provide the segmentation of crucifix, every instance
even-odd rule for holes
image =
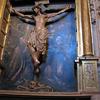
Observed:
[[[50,18],[60,14],[66,11],[69,11],[70,9],[74,9],[72,4],[67,4],[65,8],[57,12],[53,13],[51,13],[47,14],[42,11],[41,5],[43,5],[45,3],[49,3],[48,0],[38,0],[40,1],[34,3],[36,4],[32,7],[32,11],[36,12],[35,13],[35,15],[24,15],[24,14],[17,11],[13,8],[12,7],[12,12],[21,17],[27,22],[28,20],[26,19],[30,19],[35,21],[35,26],[31,32],[31,34],[34,34],[34,36],[30,36],[30,38],[29,39],[25,41],[30,52],[32,59],[34,67],[34,72],[36,77],[35,82],[36,80],[36,85],[34,86],[39,86],[38,82],[40,74],[40,66],[42,62],[41,57],[42,59],[44,55],[45,56],[47,52],[48,42],[48,34],[49,34],[47,29],[46,24],[49,20]]]

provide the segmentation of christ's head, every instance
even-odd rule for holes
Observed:
[[[42,13],[41,4],[37,4],[33,6],[32,9],[36,14]]]

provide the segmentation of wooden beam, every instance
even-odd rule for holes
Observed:
[[[40,3],[45,4],[49,4],[49,0],[36,0],[35,3],[35,4]]]

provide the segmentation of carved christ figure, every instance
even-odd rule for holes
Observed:
[[[31,35],[29,38],[26,42],[27,45],[30,51],[32,58],[32,59],[34,63],[35,74],[38,76],[39,74],[39,66],[41,62],[40,58],[44,56],[46,54],[47,50],[48,33],[48,31],[46,27],[46,23],[48,22],[49,18],[53,17],[62,13],[66,11],[68,11],[68,10],[73,8],[71,4],[70,6],[70,4],[66,6],[66,8],[56,13],[49,14],[45,14],[43,13],[41,8],[40,5],[41,4],[36,4],[38,5],[33,6],[32,10],[35,11],[36,15],[32,16],[34,15],[25,15],[19,12],[12,8],[12,12],[13,12],[19,16],[23,18],[27,21],[27,19],[31,19],[35,21],[35,26],[32,31],[31,34],[34,34],[33,38]]]

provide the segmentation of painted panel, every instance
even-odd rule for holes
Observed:
[[[40,82],[48,85],[54,88],[56,92],[57,91],[64,91],[62,92],[69,91],[75,91],[76,89],[76,81],[74,71],[74,62],[77,56],[77,52],[76,50],[77,46],[76,39],[76,32],[75,19],[75,15],[74,11],[69,12],[71,13],[64,13],[55,17],[51,19],[51,23],[49,23],[48,28],[49,33],[48,44],[48,51],[46,59],[42,64],[41,67]],[[24,86],[27,81],[31,81],[34,80],[34,72],[33,70],[34,68],[29,51],[25,43],[25,38],[26,38],[28,33],[31,32],[33,25],[31,25],[24,23],[20,20],[15,17],[12,17],[11,26],[8,35],[5,50],[3,60],[4,61],[3,64],[4,65],[6,70],[6,74],[4,75],[4,79],[0,86],[5,89],[11,89],[15,88],[20,85]]]

